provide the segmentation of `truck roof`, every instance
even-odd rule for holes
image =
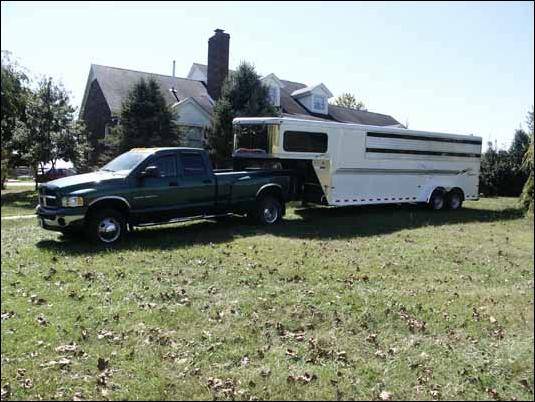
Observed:
[[[171,151],[184,150],[199,151],[203,151],[205,150],[201,148],[183,147],[153,147],[141,148],[137,147],[139,148],[133,148],[128,151],[131,152],[145,152],[149,153],[163,151]]]

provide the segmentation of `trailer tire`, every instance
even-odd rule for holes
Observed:
[[[447,198],[447,208],[451,210],[458,210],[462,208],[462,206],[464,198],[462,194],[459,190],[453,190],[448,193]]]
[[[443,210],[446,204],[446,201],[445,192],[441,190],[437,189],[438,190],[433,191],[428,204],[431,209],[436,211]]]
[[[116,244],[123,239],[127,231],[126,217],[116,209],[105,209],[101,211],[96,211],[89,216],[86,228],[86,235],[90,241],[96,244],[111,246]]]
[[[281,221],[283,212],[283,206],[280,200],[275,197],[271,195],[265,195],[260,198],[257,202],[257,206],[256,210],[254,214],[255,220],[259,223],[263,225],[269,225],[277,223]]]

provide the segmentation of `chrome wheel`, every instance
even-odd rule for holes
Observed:
[[[278,217],[278,209],[276,205],[271,205],[265,208],[264,207],[263,213],[264,221],[269,224],[271,224],[277,221]]]
[[[98,236],[101,241],[107,243],[111,243],[117,240],[121,233],[121,224],[117,220],[112,217],[106,217],[99,222],[98,229]]]

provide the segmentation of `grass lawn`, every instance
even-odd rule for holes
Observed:
[[[436,213],[414,206],[289,209],[285,222],[273,228],[256,227],[237,217],[218,221],[202,221],[136,230],[118,250],[98,249],[82,241],[65,240],[58,234],[39,229],[33,219],[2,221],[1,310],[2,314],[1,381],[3,399],[215,399],[411,399],[509,399],[528,400],[534,398],[533,219],[524,218],[513,198],[495,198],[466,203],[462,211]],[[2,191],[2,216],[25,208],[33,197],[29,192],[16,208],[5,202]]]

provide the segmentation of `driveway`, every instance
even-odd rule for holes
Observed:
[[[13,187],[18,187],[22,186],[35,187],[35,182],[33,181],[21,181],[13,180],[9,180],[5,182],[5,184],[6,188]]]

